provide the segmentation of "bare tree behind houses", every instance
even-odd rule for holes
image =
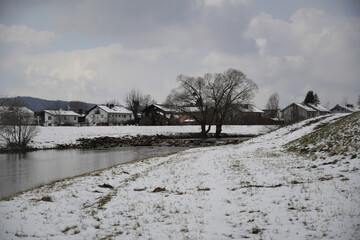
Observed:
[[[276,118],[278,114],[277,114],[279,107],[279,94],[277,93],[273,93],[269,98],[268,100],[265,108],[268,110],[269,110],[270,114],[269,116],[272,118]]]
[[[75,112],[81,113],[81,114],[87,110],[88,108],[88,104],[84,102],[78,101],[70,101],[68,105],[69,105],[70,110],[74,111]]]
[[[138,113],[139,113],[141,109],[139,108],[144,107],[146,107],[154,103],[156,103],[152,99],[150,95],[146,95],[141,92],[140,90],[132,88],[129,92],[127,92],[124,98],[124,100],[125,104],[129,107],[130,111],[132,111],[134,118],[135,125],[136,124],[138,124],[140,119],[139,118]]]
[[[61,115],[62,115],[63,109],[67,109],[69,107],[68,105],[61,102],[62,101],[57,101],[49,108],[54,111],[52,111],[54,115],[54,125],[56,125],[60,126],[64,123]],[[65,119],[64,120],[65,122]]]
[[[118,100],[114,98],[115,99],[111,99],[106,102],[105,105],[110,106],[116,106],[120,105],[120,104],[119,100]]]
[[[168,97],[166,102],[180,112],[190,117],[194,120],[201,125],[201,133],[203,137],[206,137],[211,128],[211,126],[214,116],[214,110],[211,106],[211,102],[209,98],[209,92],[208,83],[211,79],[211,75],[205,73],[205,77],[191,77],[183,75],[179,75],[177,78],[177,82],[179,82],[178,88],[172,90]]]
[[[34,121],[34,117],[32,112],[25,108],[23,103],[19,101],[14,99],[10,99],[8,103],[0,105],[0,135],[6,142],[8,148],[26,149],[30,141],[36,136],[37,132],[37,126],[33,125]]]
[[[250,79],[242,72],[236,69],[230,68],[223,73],[219,73],[212,75],[212,81],[208,81],[210,90],[210,97],[216,110],[216,115],[215,119],[216,129],[215,137],[220,137],[222,130],[222,126],[226,118],[229,113],[233,108],[242,104],[249,104],[254,96],[255,92],[258,88],[257,84]]]

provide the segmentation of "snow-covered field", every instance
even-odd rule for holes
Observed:
[[[312,120],[282,128],[238,145],[191,149],[172,155],[144,160],[133,163],[120,165],[107,170],[74,179],[62,181],[27,192],[8,201],[0,201],[0,239],[196,239],[360,239],[360,151],[340,158],[336,155],[314,159],[286,151],[284,145],[289,142],[314,131],[314,126],[336,120],[343,115],[328,116],[317,123],[310,124]],[[360,136],[353,136],[358,140]]]
[[[101,126],[97,127],[39,127],[39,132],[30,145],[31,147],[42,148],[52,148],[56,146],[56,144],[71,144],[76,143],[76,140],[80,138],[92,138],[104,136],[119,137],[123,136],[150,135],[160,134],[167,135],[182,133],[196,133],[201,131],[200,126]],[[277,127],[275,126],[270,126],[256,125],[252,126],[236,125],[230,125],[226,126],[223,126],[223,133],[233,134],[256,135],[266,133]],[[215,131],[215,127],[212,127],[211,133]]]

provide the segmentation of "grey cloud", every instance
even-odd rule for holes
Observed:
[[[224,4],[221,8],[200,6],[193,3],[195,1],[158,1],[115,1],[110,4],[106,1],[74,2],[67,2],[54,11],[54,16],[53,24],[58,31],[80,34],[84,34],[92,38],[107,36],[113,38],[115,42],[120,42],[125,45],[131,47],[153,47],[165,45],[184,45],[187,47],[197,47],[214,48],[225,51],[243,53],[255,50],[253,42],[243,36],[243,32],[246,28],[255,11],[251,5],[237,4]]]
[[[37,50],[29,51],[17,47],[10,50],[1,45],[1,77],[18,83],[19,88],[1,79],[0,86],[1,91],[35,94],[40,97],[54,95],[72,97],[100,102],[110,98],[122,99],[125,88],[138,87],[161,102],[175,85],[175,78],[179,74],[198,76],[208,72],[220,72],[229,67],[234,67],[243,71],[261,87],[255,102],[262,107],[271,93],[279,92],[282,105],[302,97],[310,87],[319,94],[321,100],[326,101],[333,98],[337,101],[336,92],[353,96],[359,92],[358,76],[360,75],[358,66],[360,53],[358,45],[360,33],[358,18],[340,17],[316,10],[305,9],[297,12],[285,20],[279,19],[271,13],[261,13],[255,4],[236,4],[234,0],[223,1],[220,5],[214,0],[215,5],[206,6],[198,0],[190,1],[161,0],[149,1],[92,1],[30,1],[13,1],[0,5],[0,23],[15,21],[38,31],[52,31],[64,38],[62,43],[57,42],[57,49],[46,54]],[[63,84],[74,87],[55,92]],[[3,9],[10,11],[15,17],[5,14]],[[35,28],[41,19],[45,24]],[[78,42],[73,44],[75,37]]]

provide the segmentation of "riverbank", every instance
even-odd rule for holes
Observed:
[[[0,198],[6,198],[14,194],[45,184],[62,179],[69,178],[114,166],[120,164],[147,158],[160,156],[184,150],[189,148],[165,146],[162,147],[154,146],[152,147],[121,147],[107,148],[85,149],[49,150],[42,150],[16,154],[0,154]]]
[[[82,177],[58,182],[23,194],[7,201],[0,202],[0,236],[5,239],[66,239],[70,238],[85,239],[243,239],[357,239],[360,233],[360,210],[358,206],[360,199],[360,157],[359,142],[360,118],[358,114],[346,119],[341,115],[333,115],[310,120],[284,127],[272,132],[239,144],[204,148],[194,148],[173,155],[148,159],[134,163],[121,165]],[[328,146],[336,146],[337,151],[327,151]]]
[[[159,146],[188,147],[186,148],[197,147],[201,147],[216,146],[232,144],[236,144],[257,136],[251,135],[247,135],[223,134],[221,138],[216,138],[210,134],[207,138],[201,138],[198,134],[190,133],[185,134],[159,135],[160,134],[146,136],[148,135],[129,136],[117,137],[112,137],[104,136],[106,137],[84,138],[78,139],[75,144],[58,144],[55,149],[71,149],[75,148],[84,149],[112,148],[117,147],[131,147],[148,146],[150,147]]]
[[[216,142],[221,143],[221,141],[207,140],[193,140],[200,137],[197,136],[200,131],[200,126],[110,126],[88,127],[38,127],[38,135],[30,142],[28,151],[34,150],[51,149],[83,148],[92,148],[92,146],[106,147],[109,146],[153,146],[152,144],[159,146],[165,145],[180,146],[190,145],[193,146],[205,146],[216,145]],[[249,125],[227,125],[223,127],[223,133],[224,139],[223,143],[237,143],[229,139],[229,137],[249,137],[264,134],[277,128],[279,126]],[[0,138],[0,148],[3,147],[2,152],[9,152],[4,148],[5,142]],[[215,131],[213,126],[210,136]],[[114,141],[112,144],[110,140]]]

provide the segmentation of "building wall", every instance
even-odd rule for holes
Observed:
[[[54,116],[53,116],[50,114],[46,112],[44,114],[44,126],[54,126],[54,120],[55,122]]]
[[[110,113],[112,114],[108,114],[109,121],[109,125],[118,125],[123,123],[132,119],[132,114],[124,113]]]
[[[77,125],[78,123],[78,116],[60,116],[62,123],[62,124],[67,125]]]
[[[86,122],[90,125],[104,124],[108,124],[108,115],[105,111],[98,107],[96,107],[89,112],[86,117]]]
[[[78,116],[55,116],[47,112],[45,112],[44,115],[44,126],[49,126],[68,125],[77,125],[78,123]]]
[[[284,110],[284,118],[285,122],[293,122],[303,120],[307,118],[307,111],[294,104]]]
[[[295,122],[303,120],[317,116],[317,112],[315,111],[308,111],[300,107],[295,104],[291,105],[285,109],[284,108],[283,115],[284,121],[289,123],[290,122]]]
[[[97,107],[93,109],[86,115],[86,123],[90,125],[110,125],[110,126],[114,125],[118,125],[123,123],[132,119],[132,114],[128,113],[108,113],[102,109],[98,107]]]

